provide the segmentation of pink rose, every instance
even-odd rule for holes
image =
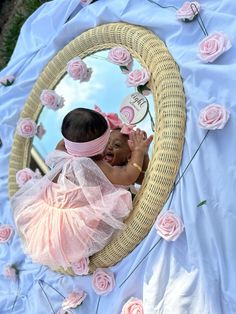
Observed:
[[[131,71],[128,75],[127,82],[126,80],[127,85],[133,87],[131,86],[136,87],[140,85],[144,85],[149,81],[150,77],[150,76],[146,69],[139,69]]]
[[[46,131],[43,125],[42,124],[41,122],[37,127],[37,129],[36,136],[40,139],[43,137],[46,132]]]
[[[108,54],[108,60],[111,62],[120,66],[125,66],[129,69],[131,69],[130,66],[132,65],[133,61],[132,57],[129,52],[126,48],[117,46],[111,49]]]
[[[158,216],[158,217],[156,221],[155,226],[157,230],[157,233],[163,238],[168,241],[175,241],[179,236],[182,232],[184,228],[183,224],[179,216],[177,216],[174,212],[170,211],[168,211]]]
[[[15,267],[14,266],[6,265],[4,269],[4,275],[5,277],[14,281],[16,281],[17,277],[17,271]]]
[[[187,1],[182,5],[182,7],[177,10],[176,13],[176,18],[180,20],[186,21],[190,21],[194,19],[195,16],[199,13],[200,9],[200,4],[196,1],[191,2]]]
[[[76,275],[87,275],[89,271],[89,266],[88,268],[89,263],[89,259],[90,258],[87,257],[83,258],[77,262],[72,264],[71,266],[73,270]]]
[[[200,42],[199,47],[198,55],[201,60],[207,63],[210,63],[214,61],[221,55],[232,47],[231,43],[228,37],[222,32],[216,32],[206,37]]]
[[[83,7],[88,5],[94,0],[80,0],[80,3]]]
[[[43,90],[40,96],[40,100],[42,104],[43,105],[55,111],[64,106],[64,98],[58,95],[55,91],[51,90]]]
[[[224,128],[224,127],[227,122],[229,118],[230,114],[227,110],[223,105],[216,104],[212,104],[207,106],[200,111],[199,120],[199,126],[202,128],[210,130],[220,129]]]
[[[0,78],[0,84],[4,86],[8,86],[12,85],[15,80],[15,76],[11,75],[7,75],[5,76]]]
[[[12,226],[8,225],[0,225],[0,243],[4,243],[8,242],[11,238],[13,234],[14,230]]]
[[[142,300],[135,298],[132,297],[125,303],[122,309],[122,310],[121,314],[144,314],[144,312]]]
[[[29,118],[26,118],[22,119],[22,118],[18,121],[16,130],[19,135],[26,138],[30,138],[37,134],[37,127],[35,122]]]
[[[92,282],[92,287],[97,294],[100,295],[106,295],[110,293],[113,289],[115,285],[115,278],[113,272],[108,269],[99,268],[93,273]]]
[[[70,76],[75,80],[80,80],[80,82],[90,81],[89,80],[90,78],[92,73],[92,69],[91,68],[87,68],[86,63],[82,61],[80,57],[75,57],[67,63],[67,71],[69,75]]]
[[[65,310],[72,308],[76,308],[77,307],[83,302],[87,295],[84,291],[81,290],[77,292],[73,292],[69,294],[67,298],[66,297],[62,304],[62,309]]]
[[[41,174],[36,170],[35,172],[28,168],[23,168],[25,169],[19,170],[16,174],[16,183],[17,183],[19,187],[21,187],[28,181],[34,178],[35,179],[41,178]]]

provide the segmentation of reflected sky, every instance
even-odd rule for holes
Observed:
[[[55,91],[65,99],[65,106],[57,111],[54,111],[44,107],[38,119],[38,125],[41,121],[46,131],[46,133],[41,140],[35,137],[33,141],[34,146],[44,160],[48,153],[54,150],[56,145],[62,138],[60,129],[64,116],[70,111],[78,107],[83,107],[93,109],[94,105],[98,105],[105,113],[112,112],[119,114],[119,109],[122,102],[127,95],[136,91],[135,87],[127,87],[126,82],[126,75],[122,73],[119,66],[111,63],[107,60],[108,50],[104,50],[83,59],[87,66],[87,67],[91,67],[93,71],[90,81],[81,83],[66,75],[63,78],[56,87]],[[147,114],[144,120],[137,125],[140,128],[145,130],[148,134],[152,134],[150,115]],[[154,108],[152,95],[147,96],[149,104],[149,110],[153,118],[154,116]],[[134,59],[133,69],[141,68],[141,65]]]

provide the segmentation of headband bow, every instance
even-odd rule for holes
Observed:
[[[121,120],[116,113],[109,113],[107,114],[103,112],[102,111],[96,104],[94,110],[102,115],[107,120],[111,130],[113,130],[118,128],[122,129],[119,131],[123,134],[128,135],[132,132],[135,125],[124,124]]]
[[[112,129],[121,128],[122,126],[122,121],[121,121],[116,113],[109,113],[107,114],[103,112],[102,111],[96,104],[94,110],[99,113],[108,121],[110,128],[110,129],[114,130]]]
[[[121,128],[120,133],[127,135],[128,135],[133,132],[133,128],[136,126],[134,125],[123,124]]]

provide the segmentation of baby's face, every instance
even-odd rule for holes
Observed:
[[[128,143],[128,136],[121,133],[120,134],[120,130],[112,130],[110,134],[109,141],[104,153],[104,160],[113,166],[122,166],[126,164],[131,155],[131,152]]]

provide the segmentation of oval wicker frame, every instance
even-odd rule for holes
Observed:
[[[153,94],[155,106],[155,122],[156,126],[152,156],[143,184],[134,201],[134,209],[126,221],[126,227],[119,235],[115,236],[105,248],[91,257],[90,262],[90,272],[99,267],[108,267],[115,264],[131,252],[144,238],[151,228],[157,216],[165,203],[172,188],[179,166],[181,159],[184,139],[185,123],[186,116],[185,111],[185,97],[178,67],[162,41],[150,31],[142,27],[121,23],[112,23],[96,27],[81,34],[66,46],[48,63],[35,84],[21,114],[22,118],[28,117],[36,121],[42,109],[39,99],[40,94],[43,89],[53,89],[61,78],[65,74],[67,62],[75,56],[85,57],[95,52],[121,45],[127,48],[133,57],[137,59],[151,73],[150,86]],[[18,189],[15,179],[15,175],[17,171],[29,165],[32,141],[15,134],[11,155],[9,174],[9,193],[11,197]],[[66,269],[66,274],[73,274],[72,270]]]

